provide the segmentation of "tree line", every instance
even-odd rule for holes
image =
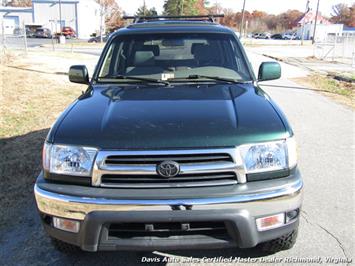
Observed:
[[[234,28],[239,29],[242,18],[242,13],[233,11],[232,9],[227,9],[217,3],[211,5],[208,0],[165,0],[163,8],[163,15],[196,15],[219,14],[223,13],[226,17],[219,19],[221,24]],[[245,11],[244,18],[245,23],[244,28],[246,32],[278,31],[279,32],[294,28],[304,13],[298,10],[289,10],[277,15],[269,14],[263,11],[255,10],[253,12]],[[119,7],[120,0],[94,0],[100,5],[102,14],[103,15],[107,31],[111,31],[124,25],[124,21],[122,21],[122,17],[126,13]],[[333,23],[340,23],[350,27],[355,27],[355,3],[349,5],[340,3],[334,6],[331,16],[328,19]],[[144,3],[136,12],[135,15],[140,16],[154,16],[159,14],[154,7],[148,9]],[[3,0],[3,5],[14,6],[31,6],[31,0]]]

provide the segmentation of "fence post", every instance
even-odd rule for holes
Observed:
[[[336,45],[337,41],[337,36],[335,33],[334,38],[333,54],[332,61],[335,61]]]
[[[25,54],[27,55],[28,53],[27,38],[26,26],[25,23],[23,23],[24,37]]]
[[[5,53],[6,47],[6,41],[5,32],[4,23],[4,19],[2,19],[1,30],[2,28],[2,45],[4,53]]]

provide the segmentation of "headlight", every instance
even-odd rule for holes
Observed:
[[[98,150],[94,148],[83,147],[77,146],[57,145],[53,145],[45,143],[43,150],[43,168],[51,173],[57,174],[61,174],[83,176],[90,176],[95,156]]]
[[[271,171],[281,170],[293,168],[297,164],[297,160],[296,145],[294,138],[290,138],[286,140],[254,144],[242,145],[238,147],[242,161],[243,161],[244,168],[247,174],[257,173]]]

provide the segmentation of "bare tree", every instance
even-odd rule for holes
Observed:
[[[122,22],[121,18],[122,12],[120,8],[115,0],[95,0],[100,6],[100,40],[102,43],[103,35],[106,31],[107,30],[111,31],[118,27],[122,26]]]
[[[350,27],[355,27],[355,3],[351,5],[353,6],[349,6],[345,4],[338,4],[334,6],[333,7],[333,13],[331,19],[331,20],[333,23],[337,23],[344,24]]]
[[[10,1],[4,1],[6,6],[21,7],[31,7],[32,5],[32,1],[30,0],[14,0]]]

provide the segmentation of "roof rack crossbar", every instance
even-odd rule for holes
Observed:
[[[130,19],[133,19],[133,23],[139,23],[151,20],[170,19],[205,19],[211,22],[215,22],[215,18],[220,18],[224,17],[224,14],[212,14],[208,15],[195,15],[187,16],[189,15],[179,16],[169,16],[171,15],[163,16],[125,16],[122,18],[126,20]]]

